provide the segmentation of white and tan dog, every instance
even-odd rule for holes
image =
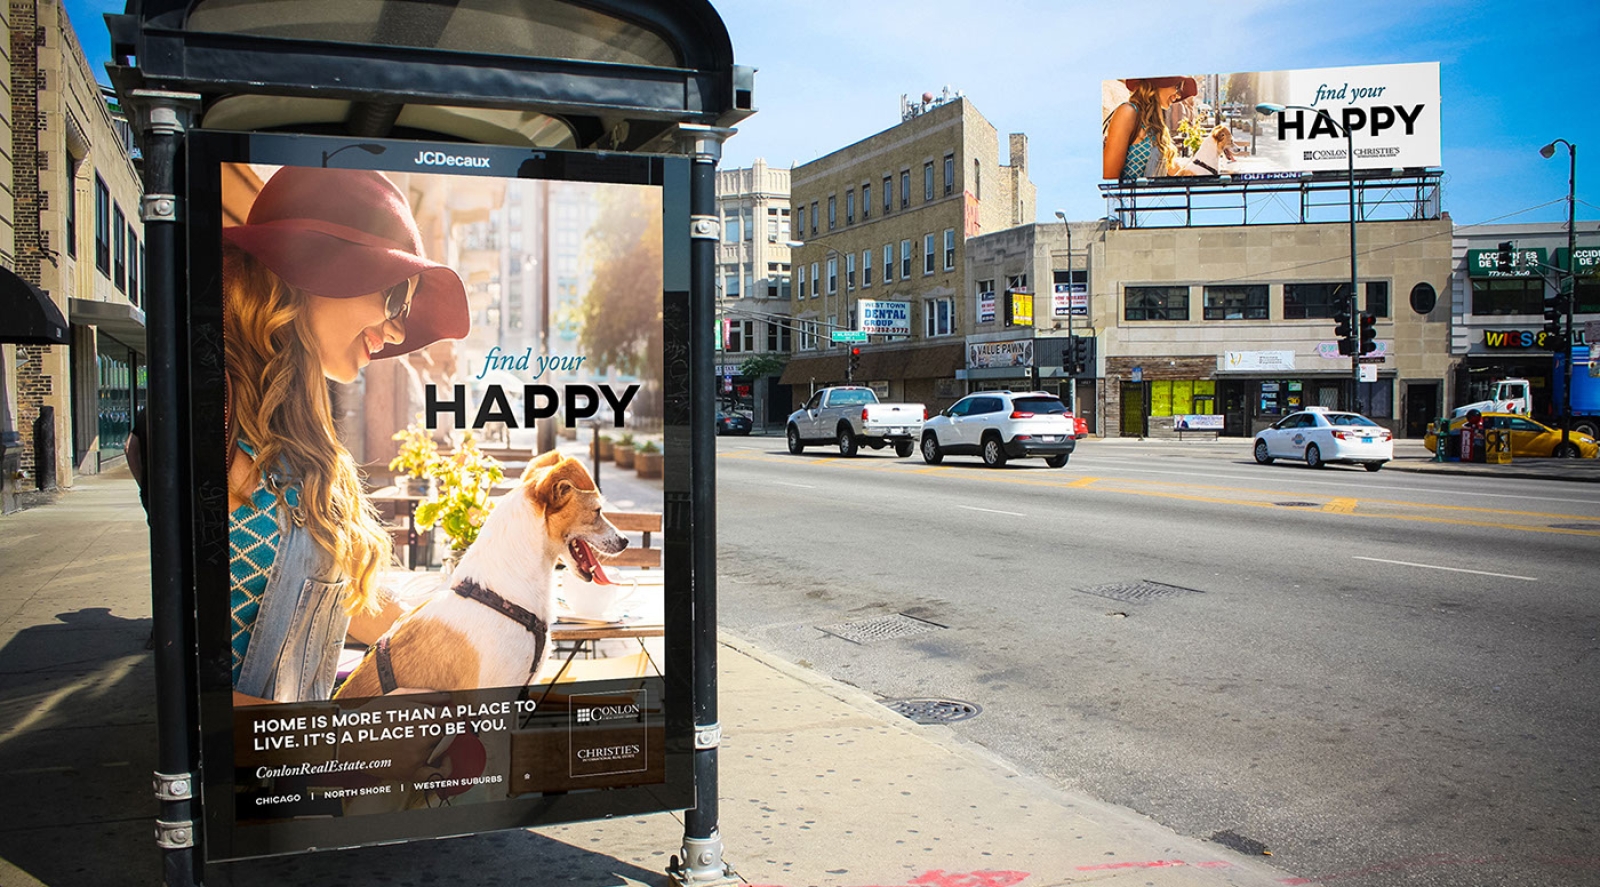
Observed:
[[[376,644],[335,694],[335,699],[377,696],[397,688],[445,690],[522,686],[539,669],[548,648],[548,629],[554,618],[557,561],[565,562],[573,575],[585,581],[611,584],[599,558],[623,551],[628,541],[602,513],[603,500],[584,465],[553,451],[541,455],[528,466],[516,488],[500,497],[473,543],[449,577],[449,583],[400,620]]]
[[[1216,126],[1202,142],[1194,157],[1183,162],[1189,174],[1199,176],[1214,176],[1223,174],[1229,171],[1226,165],[1237,159],[1234,150],[1235,144],[1230,127],[1224,124]]]

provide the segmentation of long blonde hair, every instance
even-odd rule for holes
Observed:
[[[1153,135],[1155,150],[1160,154],[1162,175],[1170,174],[1177,151],[1167,123],[1166,110],[1161,107],[1158,88],[1146,81],[1140,83],[1128,100],[1135,106],[1139,131]]]
[[[345,606],[350,613],[371,609],[376,605],[377,574],[392,558],[392,542],[364,494],[355,461],[335,435],[330,397],[305,308],[308,295],[286,283],[241,248],[223,242],[223,300],[230,420],[227,435],[229,462],[241,438],[254,448],[256,464],[264,470],[279,465],[289,483],[297,487],[306,529],[349,581]],[[243,489],[229,487],[239,498],[250,499],[254,485]]]

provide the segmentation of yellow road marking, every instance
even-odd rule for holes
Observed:
[[[1329,513],[1346,514],[1354,514],[1357,503],[1357,500],[1352,498],[1335,498],[1330,500],[1322,506],[1322,511]]]

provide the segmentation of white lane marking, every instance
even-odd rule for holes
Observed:
[[[963,505],[958,507],[965,509],[988,513],[998,514],[1021,517],[1026,515],[1014,512],[989,509]]]
[[[770,481],[775,484],[799,488],[811,489],[815,489],[814,485],[799,484],[777,481]]]
[[[1452,496],[1471,496],[1483,498],[1522,499],[1543,502],[1559,502],[1596,505],[1596,498],[1568,498],[1544,496],[1535,494],[1507,494],[1443,488],[1373,484],[1360,482],[1359,478],[1367,476],[1363,473],[1354,475],[1349,481],[1324,481],[1294,478],[1294,483],[1306,486],[1327,486],[1348,487],[1354,485],[1366,490],[1437,494]],[[1259,472],[1243,473],[1227,473],[1215,471],[1185,471],[1143,468],[1129,468],[1084,464],[1079,460],[1074,460],[1080,471],[1095,468],[1110,471],[1117,470],[1133,473],[1174,475],[1191,478],[1234,478],[1246,480],[1271,479],[1272,475]]]
[[[1398,565],[1439,570],[1465,573],[1526,581],[1538,581],[1537,578],[1469,569],[1417,563],[1359,556],[1351,556],[1356,559]]]

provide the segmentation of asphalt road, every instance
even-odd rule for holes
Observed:
[[[951,727],[1023,767],[1191,834],[1274,854],[1274,863],[1302,877],[1339,885],[1600,885],[1600,488],[1588,484],[1253,465],[1243,441],[1236,456],[1184,454],[1169,447],[1086,441],[1066,468],[1053,471],[1034,458],[994,471],[967,457],[933,467],[880,450],[847,461],[825,450],[790,456],[778,438],[719,438],[719,619],[725,630],[887,699],[932,698],[976,703],[983,712]]]

